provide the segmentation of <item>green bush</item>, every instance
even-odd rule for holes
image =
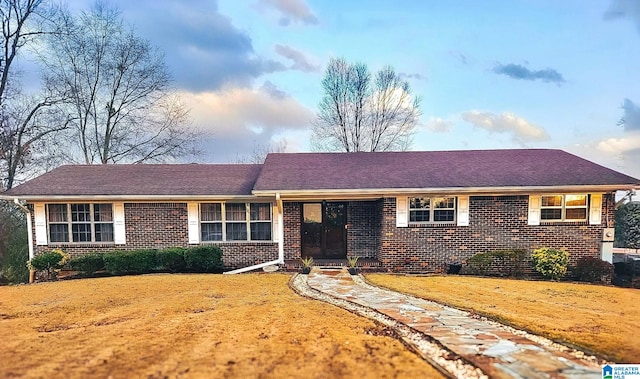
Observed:
[[[531,257],[534,269],[548,279],[557,280],[564,276],[567,271],[569,253],[563,250],[558,250],[544,247],[534,250]]]
[[[103,257],[106,270],[110,273],[115,275],[133,273],[138,274],[151,272],[156,269],[157,265],[156,260],[156,249],[138,249],[140,250],[126,251],[118,251],[107,253],[105,253]]]
[[[475,254],[467,260],[467,264],[465,268],[465,273],[474,275],[497,276],[521,276],[523,273],[523,262],[527,252],[523,249],[509,249],[507,250],[498,250],[485,253]]]
[[[69,255],[61,250],[58,249],[46,252],[36,256],[27,262],[27,267],[43,274],[45,280],[56,280],[58,272],[59,272],[69,259]]]
[[[29,281],[29,270],[26,265],[29,258],[29,244],[26,225],[26,218],[24,212],[13,203],[0,201],[0,283],[25,283]]]
[[[87,254],[77,257],[72,258],[69,262],[69,265],[73,271],[74,270],[79,271],[82,275],[89,276],[93,276],[95,272],[100,271],[105,269],[105,264],[103,258],[103,254],[93,253],[95,254]]]
[[[614,271],[614,266],[610,263],[594,257],[584,257],[579,259],[578,260],[576,266],[572,271],[575,278],[579,281],[589,282],[593,283],[597,282],[610,281]]]
[[[185,252],[185,259],[187,266],[187,270],[194,272],[200,272],[219,273],[223,271],[222,250],[217,246],[202,246],[198,247],[190,248]]]
[[[164,269],[168,270],[172,272],[182,272],[186,271],[187,265],[185,259],[185,253],[188,249],[177,247],[171,248],[164,249],[157,251],[156,256],[157,262],[160,269]]]

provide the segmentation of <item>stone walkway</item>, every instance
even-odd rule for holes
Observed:
[[[309,275],[296,275],[292,281],[292,286],[301,294],[340,306],[393,327],[404,342],[449,376],[463,378],[562,378],[569,379],[602,377],[600,365],[595,358],[586,356],[581,352],[553,342],[547,339],[524,332],[467,312],[367,284],[360,276],[350,276],[345,269],[322,269],[315,267]]]

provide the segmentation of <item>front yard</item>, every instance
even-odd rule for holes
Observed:
[[[378,274],[371,274],[366,277],[371,283],[488,316],[493,319],[559,341],[564,341],[596,353],[610,360],[628,363],[637,363],[640,354],[640,324],[640,290],[584,284],[452,276],[433,276],[425,277]]]
[[[353,378],[371,375],[384,378],[403,377],[441,377],[438,372],[388,335],[388,331],[370,321],[330,305],[300,297],[286,286],[291,275],[278,274],[208,275],[156,274],[150,275],[77,280],[0,288],[0,377],[148,377],[282,377]],[[640,291],[593,285],[452,276],[412,276],[371,274],[366,276],[369,282],[486,315],[520,328],[583,347],[617,362],[636,362],[640,352],[640,343],[635,337],[640,335]]]
[[[0,288],[0,377],[128,378],[203,377],[262,377],[358,378],[368,373],[384,378],[405,377],[441,377],[439,373],[393,338],[384,336],[385,330],[372,322],[330,305],[300,297],[287,287],[289,275],[280,274],[208,275],[155,274],[151,275],[78,280]]]

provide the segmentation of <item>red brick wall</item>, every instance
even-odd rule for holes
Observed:
[[[381,216],[382,216],[381,210],[382,200],[376,201],[354,201],[348,203],[347,212],[347,255],[365,258],[376,258],[380,243]]]
[[[562,223],[534,226],[527,225],[528,215],[528,196],[495,196],[486,197],[474,196],[470,197],[469,226],[444,225],[440,226],[412,226],[401,228],[396,228],[396,205],[395,198],[384,198],[381,234],[381,242],[378,258],[387,269],[399,272],[445,272],[448,264],[457,261],[463,261],[475,254],[501,249],[520,248],[530,250],[540,247],[547,247],[567,250],[570,254],[570,264],[574,264],[577,259],[585,256],[600,257],[602,230],[607,219],[612,221],[614,209],[611,198],[608,194],[603,197],[603,225],[588,225],[588,223]]]
[[[117,250],[131,250],[143,248],[189,247],[188,240],[188,216],[186,203],[125,203],[126,245],[116,245],[112,243],[100,244],[51,244],[47,246],[35,246],[36,254],[56,248],[62,248],[73,256],[81,255],[86,253],[105,252]],[[222,248],[224,265],[228,268],[238,268],[277,259],[278,251],[278,244],[273,242],[224,242],[220,243],[214,243]]]
[[[302,207],[300,202],[283,202],[283,210],[284,254],[286,260],[295,260],[301,258],[301,211]]]

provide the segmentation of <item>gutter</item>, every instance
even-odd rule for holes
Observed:
[[[265,267],[284,263],[283,219],[283,206],[279,191],[275,194],[278,211],[276,216],[278,219],[278,230],[276,231],[278,235],[278,260],[270,261],[250,266],[237,269],[230,271],[222,273],[225,274],[236,274],[251,271]]]
[[[242,195],[121,195],[99,195],[93,194],[81,195],[4,195],[0,194],[0,199],[7,200],[11,200],[15,198],[31,202],[40,201],[52,202],[77,201],[112,201],[149,202],[177,202],[200,201],[217,201],[240,200],[255,200],[256,196],[252,194]]]
[[[411,194],[441,194],[445,193],[484,194],[515,194],[542,193],[585,192],[608,192],[616,190],[633,190],[638,184],[628,184],[586,185],[537,186],[514,186],[492,187],[443,187],[437,188],[433,187],[417,188],[372,188],[350,189],[307,189],[278,191],[277,193],[291,197],[301,198],[323,196],[344,196],[351,195],[365,197],[378,197]],[[273,196],[277,190],[253,190],[252,193],[256,196]]]
[[[18,207],[22,209],[26,216],[28,238],[29,260],[34,259],[33,239],[32,222],[31,218],[31,214],[28,208],[21,204],[18,198],[14,198],[14,202]],[[29,283],[33,283],[35,278],[35,271],[30,269]]]

